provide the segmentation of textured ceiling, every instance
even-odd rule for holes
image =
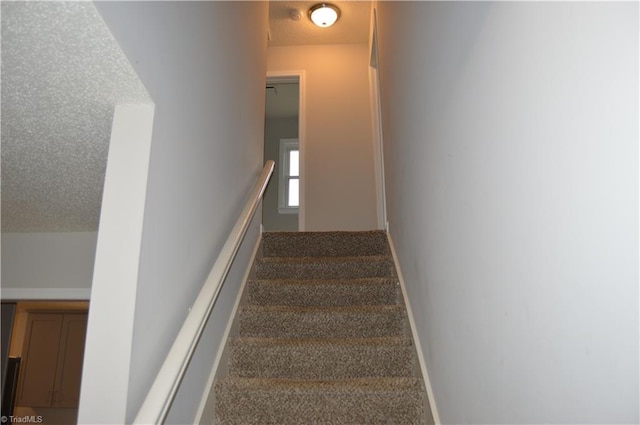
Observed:
[[[319,28],[310,21],[308,14],[310,7],[320,2],[317,1],[297,1],[271,0],[269,8],[270,46],[314,45],[325,44],[367,43],[369,35],[370,13],[371,5],[370,1],[330,1],[340,9],[341,15],[338,21],[332,26],[328,28]],[[292,10],[300,10],[302,17],[297,22],[291,19],[290,14]]]
[[[114,105],[124,103],[149,103],[151,99],[92,3],[88,2],[3,2],[1,6],[1,191],[2,232],[36,232],[89,231],[97,229]]]

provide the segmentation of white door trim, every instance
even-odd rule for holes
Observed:
[[[371,16],[370,35],[369,39],[370,45],[369,82],[370,86],[371,108],[373,130],[372,134],[374,154],[374,168],[376,188],[377,216],[377,225],[379,229],[387,229],[386,196],[384,168],[383,134],[382,127],[382,113],[380,95],[380,79],[378,66],[377,23],[376,9],[372,6]]]

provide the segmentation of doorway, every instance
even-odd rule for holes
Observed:
[[[89,302],[85,301],[19,301],[14,303],[3,303],[3,309],[6,305],[11,304],[13,316],[8,355],[3,361],[8,363],[10,367],[4,382],[2,411],[4,416],[31,417],[40,418],[38,421],[44,424],[67,423],[77,423],[78,408]]]
[[[270,182],[265,192],[262,207],[263,226],[265,231],[298,231],[304,229],[304,198],[302,124],[301,102],[302,94],[301,75],[271,75],[266,78],[264,156],[264,161],[271,160],[277,162]]]

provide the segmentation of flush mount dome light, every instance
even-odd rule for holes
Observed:
[[[335,6],[331,4],[327,3],[321,3],[312,7],[309,11],[309,15],[314,24],[318,26],[323,28],[328,27],[332,25],[336,22],[339,17],[340,13],[339,9]]]

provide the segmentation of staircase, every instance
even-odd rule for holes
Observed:
[[[263,253],[255,262],[255,277],[247,283],[247,302],[239,312],[239,336],[228,340],[229,375],[215,382],[216,425],[287,424],[426,424],[429,415],[423,383],[420,378],[411,335],[393,263],[385,233],[380,231],[365,232],[267,233],[263,234]]]

